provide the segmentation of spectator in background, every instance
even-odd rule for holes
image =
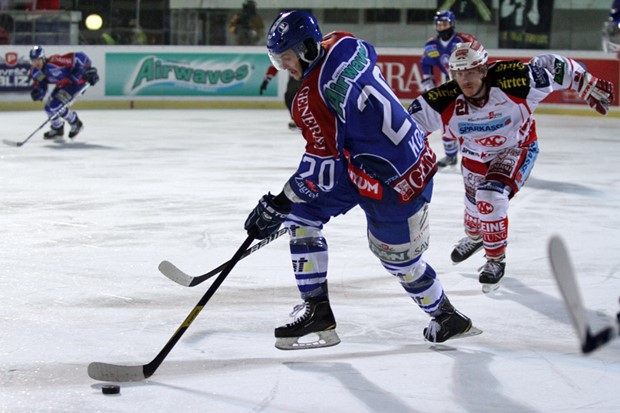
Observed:
[[[11,44],[10,38],[10,34],[12,30],[12,24],[13,24],[11,16],[4,14],[0,14],[0,45],[6,45]]]
[[[475,37],[470,34],[465,33],[455,32],[455,27],[456,19],[454,13],[449,10],[439,10],[434,17],[434,24],[437,35],[428,39],[424,46],[424,53],[421,60],[421,67],[423,79],[422,84],[423,91],[425,92],[436,87],[434,68],[438,69],[443,79],[449,78],[448,63],[450,55],[458,43],[476,41]],[[457,164],[458,143],[454,137],[444,136],[442,138],[445,156],[436,163],[441,168],[448,166],[452,166]]]
[[[603,50],[609,53],[616,53],[619,59],[620,57],[620,0],[614,0],[607,20],[604,24],[602,40]]]
[[[232,18],[228,26],[228,31],[236,36],[236,43],[239,45],[256,45],[259,40],[263,40],[264,36],[264,24],[261,17],[257,14],[256,7],[256,2],[253,0],[247,0],[243,3],[241,11],[235,14]]]

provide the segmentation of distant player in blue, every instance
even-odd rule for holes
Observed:
[[[616,53],[619,59],[620,57],[620,0],[614,0],[606,22],[604,23],[602,40],[603,50],[609,53]]]
[[[428,206],[431,198],[436,159],[423,133],[404,108],[376,65],[377,55],[372,45],[345,32],[333,32],[323,37],[314,17],[302,10],[281,13],[268,31],[267,46],[273,65],[280,70],[287,70],[292,77],[303,82],[293,101],[292,116],[307,143],[299,166],[278,195],[265,194],[246,220],[245,229],[259,240],[271,236],[283,223],[290,229],[290,248],[297,287],[304,302],[296,308],[296,320],[275,330],[277,348],[286,350],[330,346],[340,342],[335,330],[336,322],[329,302],[327,286],[328,246],[321,230],[329,220],[359,205],[366,215],[369,248],[388,272],[395,276],[415,303],[433,319],[424,331],[424,337],[431,342],[441,342],[460,335],[470,335],[477,331],[470,320],[454,308],[446,296],[433,268],[421,258],[429,243]],[[299,342],[300,338],[313,333],[320,338],[313,342]]]
[[[434,22],[435,28],[438,34],[426,41],[424,48],[424,54],[421,60],[422,77],[423,75],[422,86],[424,92],[428,91],[436,87],[434,67],[438,69],[443,83],[449,79],[448,61],[451,54],[458,43],[476,41],[475,37],[466,33],[455,32],[455,25],[456,21],[454,13],[448,10],[439,10],[434,17]],[[458,142],[452,137],[443,136],[442,140],[446,156],[438,161],[439,168],[457,164],[458,146]]]
[[[34,46],[30,52],[30,59],[32,63],[31,76],[34,82],[31,94],[32,100],[39,101],[44,99],[50,84],[56,85],[45,106],[45,111],[49,117],[57,115],[51,122],[51,130],[44,134],[44,139],[61,139],[64,134],[64,120],[68,122],[70,126],[69,138],[73,138],[78,135],[83,128],[83,124],[75,112],[70,109],[68,104],[81,92],[87,82],[91,85],[97,84],[99,78],[97,69],[93,67],[89,58],[83,53],[79,52],[60,55],[53,55],[47,58],[43,49],[39,46]]]

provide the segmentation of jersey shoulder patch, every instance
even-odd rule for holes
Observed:
[[[455,80],[452,80],[445,83],[436,88],[429,90],[422,95],[423,99],[435,110],[440,113],[453,102],[455,101],[458,96],[462,93]]]
[[[550,83],[550,79],[546,70],[538,65],[529,65],[531,74],[534,81],[534,88],[545,88],[549,87]]]
[[[530,88],[530,77],[528,65],[518,60],[510,61],[499,61],[493,64],[489,67],[488,76],[492,87],[497,87],[506,93],[517,97],[524,98],[528,95]]]

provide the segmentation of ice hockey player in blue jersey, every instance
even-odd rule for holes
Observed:
[[[269,29],[267,43],[269,55],[275,67],[303,81],[292,105],[292,116],[307,143],[298,168],[278,195],[265,194],[246,220],[245,229],[258,239],[267,238],[283,224],[290,230],[290,248],[295,278],[303,303],[296,307],[297,318],[292,322],[275,329],[276,347],[284,350],[331,346],[340,342],[335,330],[336,322],[330,306],[327,287],[328,246],[321,229],[331,218],[345,213],[359,204],[366,216],[368,245],[385,269],[399,280],[406,292],[421,309],[433,318],[423,333],[428,342],[441,342],[457,336],[479,333],[468,318],[456,310],[448,299],[434,269],[421,258],[429,243],[429,227],[428,212],[436,166],[436,158],[422,132],[403,107],[376,65],[377,56],[372,45],[345,32],[333,32],[323,37],[315,18],[305,11],[290,11],[281,13]],[[314,332],[319,340],[300,343],[299,339]]]
[[[30,52],[30,59],[32,64],[31,75],[33,82],[33,88],[31,92],[31,100],[38,101],[45,99],[50,83],[55,85],[45,106],[45,111],[49,118],[55,116],[51,121],[51,130],[44,134],[44,139],[61,139],[64,134],[64,121],[68,122],[70,126],[69,138],[73,138],[78,135],[83,128],[83,124],[75,112],[69,108],[69,104],[81,93],[87,82],[91,85],[97,84],[99,77],[96,68],[92,66],[91,60],[82,52],[71,53],[46,57],[44,50],[41,46],[34,46]]]
[[[603,51],[610,53],[615,53],[620,59],[620,0],[614,0],[611,7],[607,20],[604,24],[602,38]]]
[[[458,43],[476,41],[475,37],[470,34],[455,31],[456,19],[454,13],[449,10],[440,10],[435,14],[434,21],[435,29],[438,34],[428,39],[424,46],[424,53],[420,62],[423,78],[421,86],[425,92],[438,86],[435,81],[436,75],[434,68],[438,69],[440,77],[444,81],[449,79],[448,63],[450,55]],[[438,161],[438,166],[441,168],[448,166],[453,166],[457,164],[458,144],[453,138],[446,136],[442,136],[442,141],[444,148],[445,156]]]

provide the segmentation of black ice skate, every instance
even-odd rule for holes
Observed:
[[[482,289],[483,293],[488,293],[497,290],[499,287],[500,282],[505,272],[505,267],[504,256],[497,259],[491,259],[487,258],[487,262],[482,266],[480,270],[479,281],[482,285]]]
[[[335,330],[336,326],[336,322],[327,297],[321,297],[319,298],[308,298],[301,304],[296,306],[291,314],[292,318],[299,314],[295,320],[290,323],[275,329],[275,334],[276,340],[275,347],[282,350],[292,350],[324,347],[333,346],[339,344],[340,340]]]
[[[481,334],[481,330],[473,326],[470,319],[455,309],[446,296],[445,296],[438,309],[432,313],[433,318],[423,332],[426,340],[435,343],[440,343],[449,339],[453,339]]]
[[[69,138],[73,138],[79,134],[83,129],[83,124],[80,119],[76,116],[75,120],[74,122],[70,124],[71,128],[69,133],[68,136]]]
[[[457,163],[457,157],[456,155],[454,156],[446,156],[436,162],[439,168],[443,168],[449,166],[455,166]]]
[[[63,137],[64,133],[64,124],[59,127],[60,128],[54,128],[53,125],[49,131],[44,133],[44,139],[49,140],[56,139],[60,139]]]
[[[482,249],[483,243],[481,237],[477,239],[473,239],[469,237],[463,237],[457,244],[451,254],[451,259],[455,265],[467,259],[473,255],[473,254]]]

